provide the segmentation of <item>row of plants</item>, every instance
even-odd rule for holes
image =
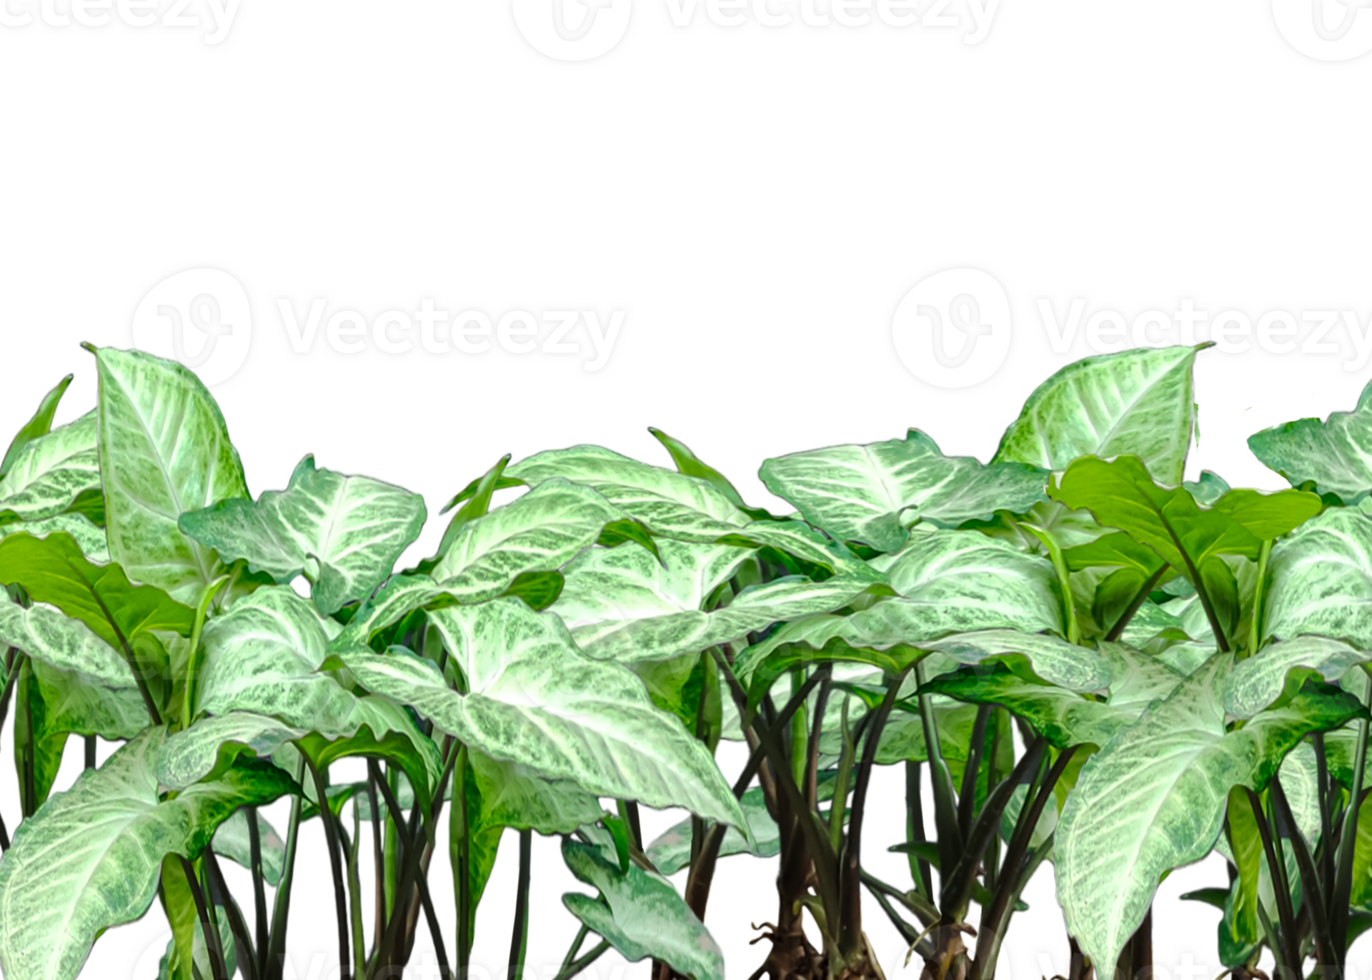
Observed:
[[[795,453],[763,462],[761,480],[794,514],[751,506],[724,476],[660,430],[661,466],[588,445],[501,460],[455,495],[437,553],[411,567],[396,567],[426,525],[425,501],[403,488],[301,462],[286,488],[252,497],[218,405],[188,369],[138,352],[94,347],[99,402],[88,415],[53,427],[69,377],[45,397],[0,464],[0,651],[22,813],[12,836],[0,825],[0,964],[7,980],[72,980],[104,931],[160,909],[173,931],[161,975],[182,980],[283,980],[302,826],[322,822],[344,980],[399,976],[425,930],[445,978],[468,975],[479,916],[511,931],[510,977],[523,976],[531,946],[532,834],[560,837],[565,865],[585,887],[562,901],[581,926],[555,980],[571,980],[609,950],[650,963],[654,980],[720,980],[726,966],[705,925],[718,861],[750,855],[775,866],[775,894],[758,894],[762,964],[730,964],[755,978],[883,978],[868,932],[893,926],[932,980],[990,980],[1029,880],[1053,866],[1074,980],[1151,967],[1153,898],[1163,877],[1218,850],[1229,875],[1186,897],[1219,908],[1218,958],[1242,980],[1269,954],[1283,978],[1343,969],[1353,940],[1372,923],[1372,813],[1367,816],[1368,666],[1372,654],[1372,385],[1355,411],[1262,431],[1248,445],[1293,488],[1273,493],[1231,488],[1215,473],[1182,479],[1194,428],[1193,365],[1200,348],[1170,347],[1088,358],[1057,373],[1032,394],[989,463],[943,455],[929,435]],[[481,904],[501,845],[519,882],[513,911]],[[871,808],[901,808],[906,839],[876,842],[862,835]],[[440,919],[430,881],[435,859],[451,865],[455,922]],[[684,810],[686,819],[657,840],[644,840],[639,808]],[[86,769],[65,792],[53,784],[70,739],[85,740]],[[883,881],[867,870],[875,847],[905,854],[909,880]],[[901,767],[905,799],[878,799],[869,792],[876,766]],[[726,774],[714,759],[723,740],[745,743],[747,764]],[[222,865],[246,867],[253,889],[234,895]],[[289,823],[273,828],[260,809],[288,798]],[[121,743],[98,767],[95,740]]]

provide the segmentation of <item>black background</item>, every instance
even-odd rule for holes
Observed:
[[[255,491],[280,486],[298,454],[316,450],[326,465],[374,472],[424,491],[433,507],[501,454],[589,440],[659,461],[642,425],[661,424],[731,474],[751,500],[767,501],[751,474],[761,456],[820,443],[895,435],[912,423],[933,432],[949,452],[986,456],[1027,390],[1055,366],[1089,351],[1079,333],[1071,354],[1052,354],[1034,300],[1049,297],[1060,315],[1077,295],[1132,318],[1192,297],[1201,310],[1352,310],[1368,321],[1366,211],[1359,136],[1369,60],[1327,65],[1298,54],[1278,34],[1267,4],[1002,3],[984,44],[964,45],[959,29],[713,26],[700,3],[692,26],[676,30],[661,0],[637,0],[626,38],[603,58],[573,66],[538,55],[517,32],[508,4],[244,3],[224,44],[204,46],[200,30],[128,26],[0,29],[4,113],[3,418],[21,424],[41,390],[66,370],[81,372],[64,417],[92,404],[92,367],[74,340],[128,344],[134,307],[165,276],[206,265],[235,275],[251,298],[254,338],[245,368],[218,388]],[[579,309],[628,312],[608,366],[590,374],[574,356],[334,353],[320,335],[310,355],[291,354],[275,301],[288,297],[302,316],[317,295],[369,318],[431,298],[448,312]],[[1343,372],[1343,355],[1203,354],[1198,370],[1205,436],[1196,465],[1217,468],[1236,483],[1278,484],[1244,453],[1241,436],[1272,422],[1349,406],[1368,371]],[[918,280],[959,265],[987,270],[1007,289],[1014,321],[1010,357],[992,380],[962,391],[928,387],[904,370],[890,342],[891,313]],[[744,921],[771,917],[770,865],[724,864],[710,919],[740,977],[754,964]],[[321,849],[312,828],[303,854],[295,961],[301,974],[312,950],[333,950]],[[1044,873],[1008,942],[1016,977],[1037,977],[1036,950],[1063,962],[1061,929]],[[540,844],[532,964],[557,961],[572,929],[555,898],[568,883],[550,843]],[[1210,912],[1159,902],[1158,962],[1171,968],[1188,949],[1214,970]],[[513,857],[510,843],[485,910],[476,961],[495,969],[504,953]],[[158,915],[99,944],[89,976],[123,977],[162,927]],[[873,844],[899,838],[895,773],[880,774],[869,813]],[[893,966],[897,940],[869,914],[879,949]],[[1170,883],[1166,894],[1218,875],[1213,865]],[[416,554],[427,553],[441,526],[435,519]]]

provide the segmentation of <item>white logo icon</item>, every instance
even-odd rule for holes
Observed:
[[[518,28],[528,42],[538,51],[557,60],[572,62],[592,60],[608,52],[622,40],[628,29],[632,8],[632,0],[513,0],[514,17]]]
[[[1341,61],[1354,59],[1372,51],[1372,14],[1363,17],[1362,12],[1372,6],[1372,0],[1273,0],[1273,14],[1279,30],[1288,42],[1302,54],[1320,61]]]
[[[143,351],[178,361],[196,373],[205,385],[211,387],[228,380],[244,365],[251,345],[252,317],[251,308],[245,289],[233,276],[216,269],[197,269],[176,274],[156,285],[143,299],[134,315],[131,332],[134,346]]]
[[[993,375],[1008,357],[1012,328],[1012,319],[1007,295],[998,281],[987,273],[972,269],[956,269],[935,274],[914,287],[899,304],[893,320],[893,342],[903,364],[920,380],[940,388],[963,388],[979,384]]]

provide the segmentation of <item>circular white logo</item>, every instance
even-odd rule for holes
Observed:
[[[1372,4],[1372,0],[1273,0],[1273,15],[1279,30],[1286,40],[1300,53],[1319,61],[1343,61],[1357,58],[1372,51],[1372,11],[1364,13]]]
[[[614,48],[623,38],[628,30],[632,9],[632,0],[513,0],[514,17],[518,28],[527,41],[538,51],[557,60],[572,62],[585,61],[599,57]]]
[[[133,345],[143,351],[180,362],[195,373],[208,388],[221,383],[235,375],[246,361],[251,343],[252,315],[247,293],[241,283],[228,273],[213,269],[197,269],[175,274],[153,287],[139,305],[134,315],[131,332]]]
[[[997,279],[976,269],[957,269],[936,273],[915,286],[899,304],[893,319],[893,341],[900,360],[917,378],[933,386],[952,389],[974,386],[990,378],[1001,366],[1008,355],[1012,331],[1012,319],[1007,295]]]

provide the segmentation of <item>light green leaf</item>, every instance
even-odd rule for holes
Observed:
[[[56,533],[65,533],[75,540],[79,549],[92,563],[107,564],[110,560],[104,529],[95,526],[85,515],[73,513],[60,515],[36,521],[0,524],[0,539],[20,534],[26,534],[36,538],[45,538]]]
[[[1282,695],[1292,671],[1302,668],[1319,673],[1326,681],[1337,682],[1351,667],[1369,660],[1372,656],[1341,642],[1316,636],[1304,636],[1293,640],[1268,645],[1253,656],[1239,663],[1228,679],[1225,694],[1225,703],[1228,710],[1237,717],[1247,719],[1271,705]]]
[[[921,520],[952,527],[969,520],[988,520],[999,510],[1021,513],[1042,500],[1048,474],[1020,463],[982,464],[968,457],[945,457],[927,434],[911,429],[906,439],[864,446],[852,445],[799,453],[765,461],[759,474],[769,490],[795,506],[807,521],[839,539],[858,541],[884,552],[896,552],[907,542],[909,526]]]
[[[53,389],[45,395],[33,417],[15,436],[0,464],[0,483],[1,485],[21,452],[33,441],[50,433],[54,416],[62,398],[74,377],[69,374]]]
[[[250,870],[252,866],[248,810],[244,808],[237,811],[220,825],[213,838],[213,848],[216,854],[231,860]],[[265,817],[259,811],[257,820],[264,881],[273,888],[279,885],[284,867],[286,846],[283,840]]]
[[[418,535],[427,516],[423,498],[402,489],[367,477],[342,475],[332,471],[316,469],[313,456],[306,456],[297,467],[286,490],[264,493],[258,501],[232,498],[181,516],[179,529],[206,547],[214,549],[227,561],[246,559],[250,570],[266,572],[283,585],[302,573],[313,583],[313,599],[322,612],[330,615],[349,602],[365,599],[390,576],[395,562]]]
[[[18,521],[38,521],[72,511],[81,511],[98,518],[103,512],[97,442],[97,416],[92,412],[75,421],[27,443],[22,451],[17,454],[0,486],[0,524]]]
[[[74,537],[57,531],[42,539],[20,534],[0,539],[0,583],[22,585],[35,602],[52,604],[68,616],[81,621],[103,641],[119,650],[150,631],[165,630],[188,636],[193,626],[194,610],[179,603],[155,586],[133,586],[118,564],[97,565],[86,559]]]
[[[1101,642],[1099,646],[1101,654],[1109,665],[1111,676],[1107,701],[1111,705],[1117,707],[1135,706],[1141,708],[1156,700],[1166,699],[1187,676],[1165,662],[1122,643]]]
[[[467,685],[465,696],[451,691],[433,664],[412,656],[357,653],[337,658],[363,687],[408,705],[465,744],[496,759],[520,763],[549,779],[568,780],[597,795],[638,800],[655,807],[683,806],[701,815],[740,827],[744,817],[707,749],[689,735],[675,718],[655,708],[641,682],[623,665],[589,660],[579,653],[560,619],[535,613],[519,600],[503,599],[475,607],[452,607],[429,614]]]
[[[1232,665],[1232,657],[1220,653],[1178,687],[1168,699],[1149,708],[1135,725],[1121,731],[1085,763],[1063,811],[1056,846],[1058,895],[1071,932],[1094,962],[1112,963],[1143,918],[1163,873],[1201,859],[1212,849],[1220,830],[1230,789],[1239,784],[1259,791],[1274,775],[1283,757],[1309,732],[1337,727],[1362,710],[1356,700],[1343,694],[1307,690],[1282,709],[1262,713],[1240,729],[1226,734],[1221,681]]]
[[[605,939],[630,962],[653,959],[669,964],[676,972],[693,980],[724,980],[724,957],[707,930],[668,881],[631,864],[626,872],[604,859],[597,848],[565,839],[562,853],[569,869],[580,880],[598,889],[606,904],[575,892],[564,896],[564,905],[588,927]]]
[[[605,527],[621,518],[622,514],[604,498],[590,488],[558,479],[540,484],[536,489],[507,505],[464,525],[451,543],[448,551],[432,573],[443,589],[463,603],[479,603],[503,594],[521,573],[558,570],[597,541]]]
[[[288,586],[262,588],[235,603],[229,612],[208,621],[202,635],[202,667],[194,714],[224,715],[232,711],[245,711],[275,717],[289,725],[308,731],[339,732],[346,729],[357,699],[330,677],[316,672],[324,661],[329,640],[325,622],[309,602],[299,597]]]
[[[1372,601],[1372,519],[1355,510],[1334,508],[1311,520],[1273,548],[1269,565],[1271,581],[1266,598],[1265,636],[1288,640],[1307,634],[1343,640],[1360,649],[1372,649],[1372,618],[1365,613]]]
[[[551,609],[565,621],[580,649],[594,659],[628,662],[662,661],[736,639],[774,623],[813,613],[829,612],[847,605],[872,586],[870,579],[831,578],[820,584],[803,579],[786,579],[744,591],[724,607],[707,613],[702,607],[719,586],[727,582],[750,553],[730,546],[693,546],[666,540],[660,543],[662,562],[642,549],[597,550],[584,555],[568,569],[563,595]]]
[[[1372,383],[1362,391],[1357,407],[1352,412],[1332,413],[1326,422],[1308,418],[1282,424],[1255,434],[1247,440],[1251,451],[1268,467],[1281,475],[1297,488],[1313,487],[1319,494],[1333,494],[1348,504],[1356,503],[1372,489]]]
[[[27,609],[0,597],[0,645],[19,649],[59,670],[81,673],[97,684],[109,687],[137,689],[134,674],[123,656],[82,622],[68,617],[54,606],[38,603]]]
[[[125,740],[134,737],[148,725],[148,713],[131,673],[126,683],[103,683],[79,671],[60,670],[40,660],[31,660],[29,664],[37,696],[30,689],[29,720],[35,737],[41,740],[71,734],[84,736],[97,735],[109,741]]]
[[[217,827],[241,806],[268,803],[291,790],[294,781],[277,770],[232,771],[217,781],[196,786],[166,802],[159,800],[155,758],[166,732],[155,728],[122,748],[100,768],[83,773],[69,791],[53,797],[16,831],[12,847],[0,863],[0,963],[8,980],[74,980],[98,935],[109,928],[138,919],[148,910],[155,894],[163,857],[171,853],[194,859],[211,839]]]
[[[994,461],[1024,463],[1050,470],[1063,470],[1076,458],[1088,456],[1110,457],[1127,454],[1139,457],[1156,477],[1171,485],[1180,484],[1193,424],[1192,368],[1198,348],[1180,346],[1152,349],[1144,348],[1087,358],[1069,365],[1044,382],[1028,399],[1019,418],[1006,430]]]
[[[755,861],[771,861],[781,853],[781,830],[767,812],[767,804],[763,802],[763,788],[755,784],[746,789],[740,802],[756,845],[752,845],[734,828],[724,829],[724,839],[719,846],[719,860],[744,856]],[[643,846],[643,854],[665,877],[674,878],[690,867],[690,817],[683,817],[653,835]]]
[[[102,348],[96,350],[99,379],[99,461],[106,497],[107,531],[111,554],[133,580],[162,588],[181,602],[195,603],[204,587],[224,573],[216,554],[183,534],[177,525],[181,514],[201,509],[226,498],[246,498],[248,494],[239,457],[230,440],[218,406],[200,381],[184,366],[139,352]]]

